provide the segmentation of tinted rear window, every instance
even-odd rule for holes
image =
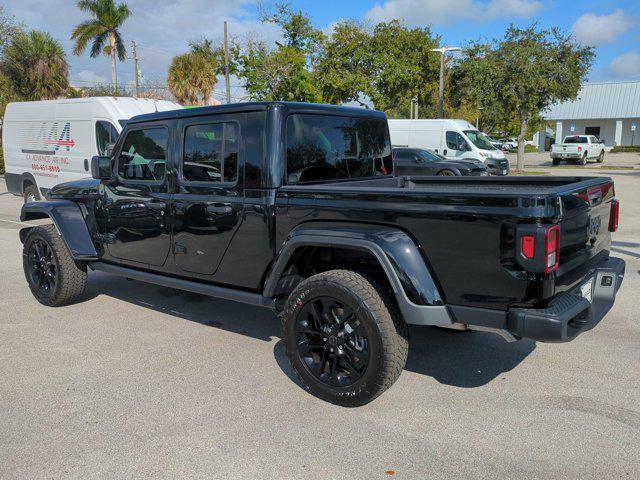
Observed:
[[[386,120],[368,117],[351,117],[305,114],[291,114],[287,120],[287,183],[291,184],[331,180],[367,177],[392,173],[392,156]]]
[[[564,143],[568,144],[583,143],[588,143],[587,138],[588,137],[580,136],[575,136],[571,137],[566,137],[564,141]]]

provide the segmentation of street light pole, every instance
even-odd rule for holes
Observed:
[[[444,86],[445,60],[445,54],[450,51],[461,51],[461,48],[457,47],[443,47],[439,48],[431,49],[431,51],[438,52],[441,54],[440,61],[440,72],[439,87],[438,110],[438,118],[442,119],[444,115],[443,112]]]

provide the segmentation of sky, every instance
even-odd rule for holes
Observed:
[[[596,47],[597,58],[588,80],[593,82],[631,80],[640,80],[640,0],[597,1],[565,0],[334,0],[310,1],[292,0],[290,5],[309,14],[316,28],[329,32],[333,24],[344,19],[364,21],[371,23],[398,19],[411,26],[430,26],[433,32],[441,37],[443,45],[463,47],[472,40],[501,38],[510,23],[524,27],[535,21],[542,27],[557,27],[573,35],[579,43]],[[132,13],[122,30],[127,48],[134,39],[138,44],[139,68],[146,81],[166,84],[166,72],[173,56],[187,51],[189,42],[204,37],[221,42],[224,20],[228,21],[229,34],[240,40],[250,36],[274,43],[280,36],[273,26],[259,22],[260,7],[274,6],[272,1],[194,0],[127,0]],[[88,17],[77,9],[73,0],[4,0],[5,10],[28,28],[48,31],[63,44],[68,53],[71,84],[82,86],[110,82],[110,64],[108,58],[90,59],[88,52],[78,57],[71,55],[72,43],[69,39],[73,27]],[[133,62],[128,59],[118,64],[118,81],[133,82]],[[232,95],[238,99],[244,94],[238,79],[232,79]],[[222,97],[224,85],[220,80],[214,96]]]

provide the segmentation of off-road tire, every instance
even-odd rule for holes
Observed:
[[[597,163],[602,163],[604,162],[604,158],[605,154],[604,150],[602,150],[597,159]]]
[[[38,190],[36,186],[31,184],[28,184],[24,189],[23,193],[23,197],[24,203],[27,203],[35,201],[40,201],[41,197]]]
[[[408,334],[407,327],[400,315],[394,300],[388,292],[374,281],[352,271],[344,270],[332,270],[309,277],[300,283],[289,296],[282,315],[282,328],[286,354],[295,372],[306,389],[316,396],[328,402],[347,407],[356,407],[369,403],[383,393],[397,380],[405,366],[408,354]],[[350,386],[336,387],[322,381],[311,373],[306,364],[302,361],[297,349],[295,328],[297,316],[306,303],[320,297],[333,297],[350,306],[356,313],[358,318],[367,329],[370,352],[369,363],[362,377]]]
[[[72,303],[78,299],[83,293],[86,285],[87,275],[86,265],[74,260],[55,226],[51,224],[35,227],[30,230],[25,240],[23,250],[23,267],[28,285],[35,298],[43,305],[55,307]],[[44,294],[33,281],[30,274],[30,268],[28,255],[32,245],[35,240],[42,240],[50,247],[56,267],[56,285],[48,294]]]

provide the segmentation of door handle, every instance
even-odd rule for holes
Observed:
[[[447,153],[447,149],[444,149],[443,151],[443,155],[445,155],[446,157]]]
[[[207,213],[218,215],[226,215],[232,213],[233,209],[231,205],[229,204],[215,203],[217,204],[210,204],[206,206]]]

